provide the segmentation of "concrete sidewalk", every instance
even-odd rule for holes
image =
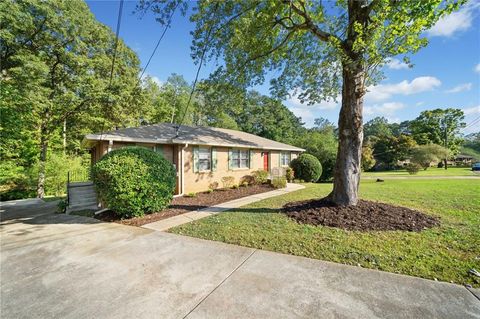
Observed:
[[[29,205],[2,205],[1,219],[0,292],[2,318],[480,318],[480,301],[462,286],[275,253],[111,223],[105,223],[85,217],[52,213],[53,205],[36,202]]]
[[[253,203],[265,199],[277,196],[285,195],[285,194],[305,188],[305,186],[298,184],[288,183],[286,188],[253,195],[240,198],[203,209],[186,213],[155,222],[143,225],[142,227],[158,231],[164,231],[177,226],[216,214]]]

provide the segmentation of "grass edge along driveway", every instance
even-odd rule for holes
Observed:
[[[376,183],[372,180],[363,180],[360,188],[361,198],[410,207],[441,218],[441,226],[418,233],[394,231],[360,232],[320,226],[300,225],[277,211],[287,202],[323,197],[331,190],[332,184],[305,184],[305,189],[258,202],[227,212],[206,218],[171,229],[173,233],[295,255],[353,265],[385,271],[462,284],[470,284],[475,287],[480,287],[480,279],[468,273],[469,269],[480,269],[480,180],[389,180],[384,183]]]

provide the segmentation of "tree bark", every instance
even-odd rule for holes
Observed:
[[[66,131],[67,129],[67,122],[66,117],[63,121],[62,137],[63,139],[63,155],[66,155],[67,141]]]
[[[40,146],[39,170],[38,174],[37,191],[37,198],[43,198],[45,195],[45,188],[44,190],[45,182],[45,168],[47,156],[48,141],[46,135],[46,133],[43,128],[41,131]]]
[[[361,65],[352,63],[350,66],[343,66],[342,106],[340,111],[338,124],[339,130],[339,140],[337,156],[334,175],[334,185],[332,193],[329,196],[329,200],[340,206],[352,205],[356,205],[358,200],[358,189],[360,180],[361,166],[361,160],[363,133],[363,123],[362,114],[363,110],[364,80],[365,75]]]

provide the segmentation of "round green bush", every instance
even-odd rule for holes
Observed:
[[[291,166],[295,174],[295,178],[303,180],[307,182],[317,182],[322,174],[322,168],[321,164],[318,159],[314,156],[309,154],[301,154],[300,156],[291,161],[290,167]]]
[[[121,217],[126,218],[142,216],[146,213],[150,213],[162,210],[168,206],[172,199],[174,190],[176,173],[173,165],[157,153],[148,149],[140,147],[127,147],[114,150],[107,154],[98,162],[92,167],[92,177],[100,199],[105,205]]]

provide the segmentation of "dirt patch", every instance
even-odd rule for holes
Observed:
[[[110,211],[97,215],[96,218],[104,221],[121,223],[126,225],[139,226],[189,212],[194,211],[236,199],[252,195],[274,190],[273,186],[267,185],[253,185],[245,187],[240,187],[237,189],[220,189],[210,193],[206,192],[201,193],[197,193],[195,197],[186,197],[186,196],[174,198],[170,206],[166,209],[157,213],[147,214],[145,216],[128,219],[120,219],[114,212]]]
[[[365,231],[383,231],[388,230],[419,231],[436,226],[440,224],[439,219],[411,209],[387,204],[363,200],[360,200],[356,206],[337,206],[325,199],[287,203],[282,209],[285,214],[294,219],[299,223],[335,227],[348,230]]]

